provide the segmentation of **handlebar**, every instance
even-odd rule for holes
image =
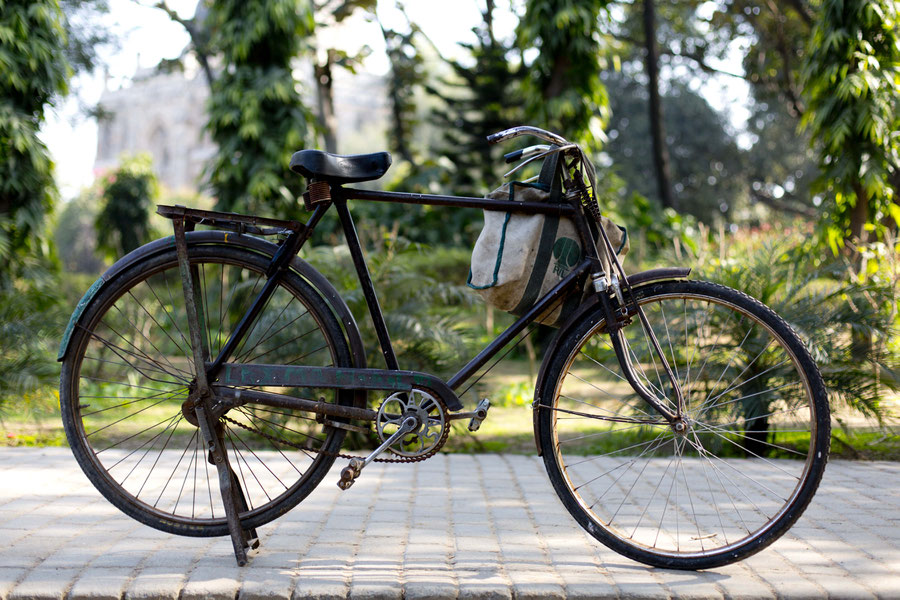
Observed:
[[[532,135],[540,138],[552,144],[560,146],[571,144],[566,139],[556,134],[536,127],[528,126],[516,126],[487,136],[487,140],[489,144],[497,144],[522,135]]]

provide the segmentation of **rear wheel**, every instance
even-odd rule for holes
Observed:
[[[704,282],[684,281],[651,284],[635,292],[684,395],[683,421],[671,425],[631,390],[616,359],[599,309],[568,332],[551,357],[537,392],[539,442],[550,478],[565,506],[584,528],[605,545],[636,560],[659,567],[694,569],[717,567],[751,555],[774,541],[794,523],[812,498],[824,471],[830,440],[830,420],[824,383],[807,350],[788,325],[764,305],[734,290]],[[623,340],[639,378],[646,387],[674,412],[677,408],[672,388],[639,320],[622,329]]]
[[[215,466],[210,462],[192,410],[185,403],[195,375],[177,257],[174,248],[166,253],[137,261],[104,286],[86,310],[75,329],[62,368],[60,398],[64,427],[75,457],[91,481],[105,497],[130,516],[160,530],[184,535],[213,536],[229,534]],[[260,526],[286,512],[311,492],[331,467],[346,431],[321,424],[310,414],[249,404],[229,411],[218,422],[231,468],[248,506],[239,516],[245,528]],[[315,290],[298,275],[287,272],[231,359],[236,362],[285,365],[352,366],[349,349],[336,318]],[[202,336],[212,358],[216,355],[263,285],[269,258],[244,249],[219,245],[191,245],[188,256],[199,287]],[[353,393],[335,390],[277,389],[282,394],[352,405]]]

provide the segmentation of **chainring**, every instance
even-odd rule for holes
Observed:
[[[438,440],[422,454],[414,455],[399,455],[394,458],[375,458],[373,462],[392,463],[410,463],[424,461],[439,452],[448,438],[450,431],[449,421],[445,418],[448,413],[446,405],[439,398],[431,398],[437,404],[445,420],[445,426]],[[223,414],[220,419],[247,431],[265,438],[272,442],[306,452],[310,452],[323,455],[349,459],[359,458],[360,456],[338,452],[331,452],[315,448],[311,448],[262,431],[235,420]]]
[[[410,392],[396,392],[382,402],[375,421],[376,432],[383,443],[398,430],[405,419],[414,416],[419,424],[416,429],[407,434],[396,444],[388,448],[393,454],[409,458],[423,456],[430,456],[442,446],[449,432],[449,420],[446,405],[425,391],[413,388]]]

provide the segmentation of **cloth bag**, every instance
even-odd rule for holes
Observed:
[[[484,226],[474,246],[467,285],[481,295],[488,304],[502,310],[521,316],[580,263],[584,254],[580,238],[571,219],[554,215],[532,214],[484,210]],[[548,169],[549,158],[537,183],[510,182],[492,191],[487,197],[500,200],[531,202],[559,202],[558,183],[549,178],[555,178],[556,162]],[[564,317],[577,307],[584,295],[573,292],[539,316],[536,321],[547,325],[559,326]],[[626,230],[602,216],[600,225],[606,232],[618,256],[622,256],[628,251],[629,243]],[[597,253],[609,273],[607,254],[602,244]]]

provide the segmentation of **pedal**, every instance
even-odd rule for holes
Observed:
[[[468,426],[469,431],[474,432],[478,430],[483,422],[486,418],[491,404],[489,398],[483,398],[478,404],[471,419],[470,420]]]
[[[340,479],[337,485],[342,490],[346,490],[350,488],[360,474],[365,464],[363,460],[354,458],[350,462],[348,466],[342,469]]]
[[[342,470],[340,479],[337,484],[340,489],[345,490],[349,489],[359,476],[363,468],[371,462],[379,455],[392,445],[400,440],[408,433],[416,429],[418,423],[415,417],[405,417],[396,432],[392,435],[366,457],[364,459],[358,458],[351,459],[349,465]]]

